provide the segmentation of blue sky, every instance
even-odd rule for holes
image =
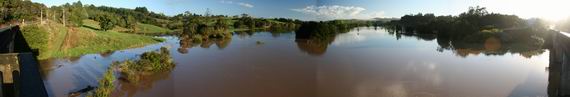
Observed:
[[[210,9],[213,14],[234,15],[238,15],[242,13],[246,13],[258,17],[280,17],[293,18],[307,20],[349,19],[355,18],[358,19],[368,19],[376,17],[400,17],[406,14],[423,13],[433,13],[437,15],[455,15],[467,10],[469,6],[482,6],[487,7],[489,11],[494,12],[510,14],[515,14],[525,18],[537,17],[549,19],[561,19],[570,16],[570,7],[562,4],[570,4],[570,0],[80,0],[85,4],[103,5],[116,7],[131,8],[142,6],[146,7],[152,11],[169,15],[173,15],[188,11],[199,14],[204,14],[206,9]],[[33,0],[31,1],[43,3],[49,6],[60,5],[69,2],[75,2],[79,0]]]

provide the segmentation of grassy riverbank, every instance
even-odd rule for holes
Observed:
[[[23,33],[31,47],[40,50],[39,60],[46,59],[56,57],[71,57],[83,55],[108,51],[117,50],[136,47],[140,47],[146,45],[160,42],[160,39],[156,39],[152,37],[148,36],[139,35],[126,33],[121,33],[113,30],[107,31],[103,31],[94,29],[86,23],[87,26],[79,27],[66,27],[59,23],[53,23],[49,22],[41,25],[36,23],[28,25],[22,27]]]
[[[141,23],[137,23],[135,27],[136,27],[136,31],[133,33],[144,34],[166,34],[174,32],[173,30],[168,29],[160,27],[153,25]],[[84,26],[85,27],[97,30],[100,28],[99,23],[99,22],[93,20],[87,19],[82,21],[84,22]],[[132,33],[133,31],[132,29],[128,29],[123,27],[117,26],[112,29],[111,30],[111,31],[120,32],[127,32]]]

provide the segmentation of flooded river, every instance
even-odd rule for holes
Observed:
[[[168,47],[176,65],[172,71],[145,76],[143,81],[136,84],[120,80],[116,81],[116,88],[112,95],[119,97],[492,97],[523,96],[547,96],[549,55],[549,50],[538,50],[522,52],[502,51],[496,49],[497,45],[485,45],[483,49],[456,48],[440,43],[435,36],[411,35],[405,35],[389,32],[383,29],[365,28],[358,28],[346,33],[339,34],[331,39],[315,40],[295,39],[295,32],[283,33],[260,32],[246,33],[235,33],[231,39],[223,39],[211,41],[207,41],[197,44],[181,40],[176,37],[165,37],[168,41],[143,47],[97,54],[90,54],[74,58],[60,58],[41,61],[41,66],[44,82],[50,96],[65,97],[71,92],[77,91],[90,86],[97,86],[98,82],[112,62],[133,59],[144,52],[153,51],[163,47]]]

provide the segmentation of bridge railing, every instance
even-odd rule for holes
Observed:
[[[47,92],[43,83],[39,69],[39,65],[36,58],[37,54],[37,50],[32,50],[28,44],[19,27],[17,26],[12,26],[0,29],[0,93],[0,97],[47,97]]]

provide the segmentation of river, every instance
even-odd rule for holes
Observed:
[[[97,86],[97,81],[103,74],[112,62],[135,58],[143,52],[156,50],[163,46],[169,49],[176,65],[172,71],[146,76],[144,81],[136,84],[118,80],[113,96],[122,97],[472,97],[547,96],[548,78],[549,50],[542,50],[525,52],[497,51],[496,46],[483,49],[447,48],[442,47],[435,36],[404,35],[391,33],[384,29],[364,28],[359,28],[337,35],[331,40],[303,40],[295,39],[295,32],[283,33],[260,32],[248,33],[235,33],[231,39],[212,41],[207,41],[201,44],[193,44],[181,41],[176,37],[170,37],[164,42],[143,47],[96,54],[90,54],[72,58],[59,58],[40,61],[44,82],[50,96],[65,97],[71,92],[80,90],[89,86]]]

